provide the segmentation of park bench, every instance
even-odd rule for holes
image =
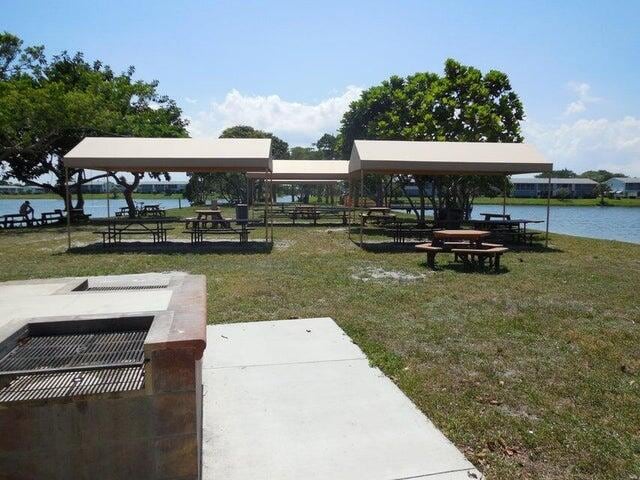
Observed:
[[[414,238],[421,239],[430,237],[435,229],[431,228],[422,228],[410,225],[405,225],[398,223],[390,227],[384,229],[386,234],[392,236],[394,243],[405,243],[407,238]]]

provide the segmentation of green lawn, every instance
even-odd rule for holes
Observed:
[[[178,270],[207,275],[209,322],[215,323],[327,316],[334,318],[369,356],[489,478],[635,479],[640,475],[640,301],[640,245],[552,235],[550,251],[511,252],[503,258],[503,274],[470,273],[449,267],[446,256],[437,260],[442,267],[434,273],[425,268],[423,255],[415,253],[375,253],[357,248],[340,227],[277,227],[271,253],[66,253],[65,229],[0,232],[0,280]],[[73,234],[76,246],[96,240],[88,226]],[[260,230],[251,235],[260,240]]]

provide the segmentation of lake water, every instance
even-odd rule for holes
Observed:
[[[640,208],[630,207],[589,207],[551,206],[549,229],[552,232],[585,237],[614,240],[636,243],[640,243]],[[511,206],[507,205],[506,212],[516,219],[546,220],[546,206]],[[473,208],[472,219],[482,219],[481,213],[502,213],[502,205],[478,205]],[[545,224],[530,224],[529,229],[545,230]]]
[[[57,209],[64,209],[64,202],[60,199],[36,199],[28,199],[35,212],[35,217],[39,218],[40,214],[44,212],[51,212]],[[84,209],[85,213],[91,214],[93,218],[107,217],[107,201],[103,199],[86,199]],[[145,204],[159,204],[162,208],[167,209],[178,208],[180,201],[183,207],[189,206],[189,202],[184,199],[145,199],[136,203],[140,205]],[[18,213],[21,205],[26,199],[0,199],[0,215],[11,214]],[[110,200],[111,215],[113,216],[115,211],[121,207],[126,206],[126,201],[123,198]]]
[[[552,206],[551,210],[550,227],[550,232],[586,237],[624,241],[640,244],[640,208],[628,207],[561,207]],[[507,206],[507,213],[514,218],[524,218],[534,220],[546,220],[546,206]],[[30,199],[37,218],[40,213],[63,208],[63,200],[51,199],[36,199]],[[85,212],[96,218],[107,216],[106,200],[95,199],[85,201]],[[0,215],[17,213],[24,199],[0,199]],[[502,205],[478,205],[473,208],[472,218],[482,218],[480,214],[485,212],[502,213]],[[154,204],[160,204],[162,209],[178,208],[179,199],[147,199],[139,203]],[[124,199],[110,200],[112,216],[116,209],[126,205]],[[544,223],[529,225],[533,229],[545,230]],[[279,197],[278,202],[284,202],[289,201],[291,197]],[[188,206],[188,201],[180,200],[183,207]]]

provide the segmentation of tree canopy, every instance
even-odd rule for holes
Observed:
[[[364,91],[359,99],[352,103],[343,117],[339,135],[339,147],[344,158],[349,158],[351,147],[355,139],[491,142],[519,142],[523,140],[520,124],[524,117],[524,110],[518,95],[513,91],[507,75],[501,71],[492,70],[484,74],[479,70],[450,59],[445,62],[443,74],[421,72],[405,77],[394,76],[378,85]],[[431,180],[436,187],[430,201],[434,204],[436,217],[443,210],[463,210],[468,216],[473,196],[490,187],[502,188],[503,178],[471,176],[464,177],[448,176]],[[427,179],[416,179],[418,185],[423,184]],[[424,221],[423,207],[420,220]]]
[[[25,47],[17,36],[4,32],[0,38],[0,164],[5,178],[12,178],[27,184],[39,186],[64,197],[64,178],[62,157],[85,136],[185,137],[187,121],[182,118],[180,109],[173,100],[158,93],[158,81],[148,82],[134,79],[134,67],[118,74],[99,61],[88,63],[81,52],[71,55],[66,51],[47,59],[43,46]],[[73,169],[71,174],[76,185],[81,208],[81,184],[90,181],[83,170]],[[49,182],[42,179],[44,174],[52,174],[55,181]],[[105,177],[105,173],[92,178]]]

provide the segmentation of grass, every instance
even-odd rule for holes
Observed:
[[[637,291],[640,284],[640,245],[553,235],[551,251],[511,252],[504,257],[502,274],[465,272],[449,266],[446,256],[437,260],[441,267],[433,273],[424,266],[424,256],[417,253],[376,253],[356,247],[339,227],[277,227],[275,244],[271,253],[66,253],[65,229],[0,232],[0,280],[178,270],[207,275],[209,323],[217,323],[325,316],[333,317],[368,355],[487,476],[493,479],[632,479],[640,477],[640,304]],[[88,226],[73,234],[76,244],[96,241]],[[260,230],[251,236],[262,239]]]
[[[551,200],[551,206],[600,206],[623,207],[640,207],[640,199],[631,198],[611,199],[605,199],[605,205],[600,205],[600,198],[590,198],[560,199],[555,198]],[[508,197],[506,203],[509,205],[541,205],[546,206],[547,200],[543,198],[518,198]],[[486,197],[479,197],[474,200],[474,204],[480,205],[487,204],[502,204],[502,197],[496,197],[492,198]]]

